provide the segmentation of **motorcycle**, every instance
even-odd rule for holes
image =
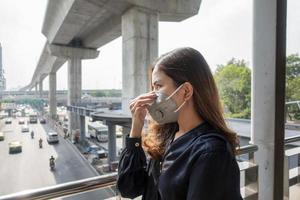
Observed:
[[[34,132],[32,130],[31,134],[31,138],[34,139]]]
[[[42,139],[40,139],[39,142],[39,148],[42,148]]]
[[[51,158],[50,161],[49,166],[50,164],[50,169],[52,172],[55,168],[55,165],[54,158]]]

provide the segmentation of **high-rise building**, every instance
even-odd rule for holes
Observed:
[[[0,42],[0,91],[4,91],[6,88],[6,80],[4,76],[4,72],[2,64],[2,47]]]

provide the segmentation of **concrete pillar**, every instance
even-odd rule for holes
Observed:
[[[274,0],[254,0],[254,6],[253,21],[254,25],[253,34],[253,59],[252,82],[252,107],[251,142],[258,145],[258,151],[255,155],[254,159],[259,166],[259,199],[268,200],[283,199],[283,177],[284,155],[284,99],[285,95],[284,91],[285,85],[285,25],[286,5],[286,1]]]
[[[80,141],[85,141],[86,137],[85,136],[85,116],[80,116]]]
[[[39,85],[35,84],[35,97],[39,96],[38,95],[38,86]]]
[[[75,58],[70,58],[68,61],[68,95],[67,104],[70,105],[76,105],[80,102],[81,98],[82,84],[82,74],[81,63],[81,59]],[[68,112],[69,125],[69,129],[70,133],[73,130],[80,129],[80,124],[79,115],[76,115],[78,114],[72,112]]]
[[[42,98],[43,96],[43,80],[40,80],[39,83],[39,97]]]
[[[134,7],[125,12],[122,18],[122,51],[123,55],[122,86],[122,111],[127,114],[130,114],[129,105],[129,101],[133,98],[150,90],[150,82],[151,72],[150,65],[158,55],[158,13],[138,7]]]
[[[76,105],[80,102],[81,98],[82,82],[82,74],[81,65],[82,59],[93,59],[99,56],[99,51],[92,49],[88,49],[76,47],[72,47],[56,45],[48,45],[47,47],[50,54],[57,57],[62,57],[68,59],[68,96],[67,105]],[[80,128],[80,122],[79,115],[72,112],[68,112],[68,117],[69,133],[72,134],[76,130]]]
[[[56,118],[57,113],[57,109],[56,92],[56,72],[51,72],[49,75],[49,113],[51,118],[54,119]]]
[[[116,155],[116,125],[107,122],[106,124],[108,127],[108,163],[110,167],[112,163],[112,162],[117,160]]]
[[[123,126],[122,129],[122,149],[124,149],[126,145],[126,137],[129,136],[130,132],[130,128],[128,127]]]

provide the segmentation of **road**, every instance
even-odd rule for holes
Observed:
[[[18,124],[18,119],[13,119],[12,124],[4,125],[3,121],[1,122],[2,126],[1,131],[5,133],[5,140],[0,142],[0,157],[1,161],[0,168],[0,195],[3,195],[18,192],[25,190],[39,188],[82,179],[92,177],[97,175],[93,169],[82,159],[72,145],[59,136],[60,142],[57,144],[48,144],[46,141],[46,132],[50,130],[47,124],[46,125],[36,124],[29,124],[30,131],[33,130],[35,134],[34,140],[30,138],[30,132],[21,133],[21,125]],[[79,199],[84,200],[103,199],[111,197],[114,193],[111,189],[99,190],[63,199]],[[13,140],[18,140],[22,142],[22,153],[13,154],[9,154],[8,143]],[[49,166],[49,159],[52,154],[56,159],[56,171],[50,171]],[[43,148],[40,150],[38,141],[39,137],[43,139]]]

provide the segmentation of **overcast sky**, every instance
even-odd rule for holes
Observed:
[[[178,23],[159,22],[159,54],[166,52],[178,47],[189,46],[198,50],[203,54],[213,72],[218,64],[224,64],[233,57],[246,60],[251,67],[252,49],[252,0],[203,0],[198,15]],[[2,45],[3,59],[3,65],[7,82],[7,89],[12,89],[29,84],[30,82],[46,39],[42,34],[41,31],[47,0],[0,0],[0,41]],[[96,59],[83,61],[82,78],[83,89],[101,89],[122,88],[121,70],[122,66],[122,55],[121,38],[118,38],[100,49],[100,56]],[[300,52],[300,0],[288,0],[287,52],[287,54],[296,53]],[[65,63],[57,74],[57,85],[58,89],[67,89],[67,67]],[[48,90],[48,77],[44,81],[44,89]]]

